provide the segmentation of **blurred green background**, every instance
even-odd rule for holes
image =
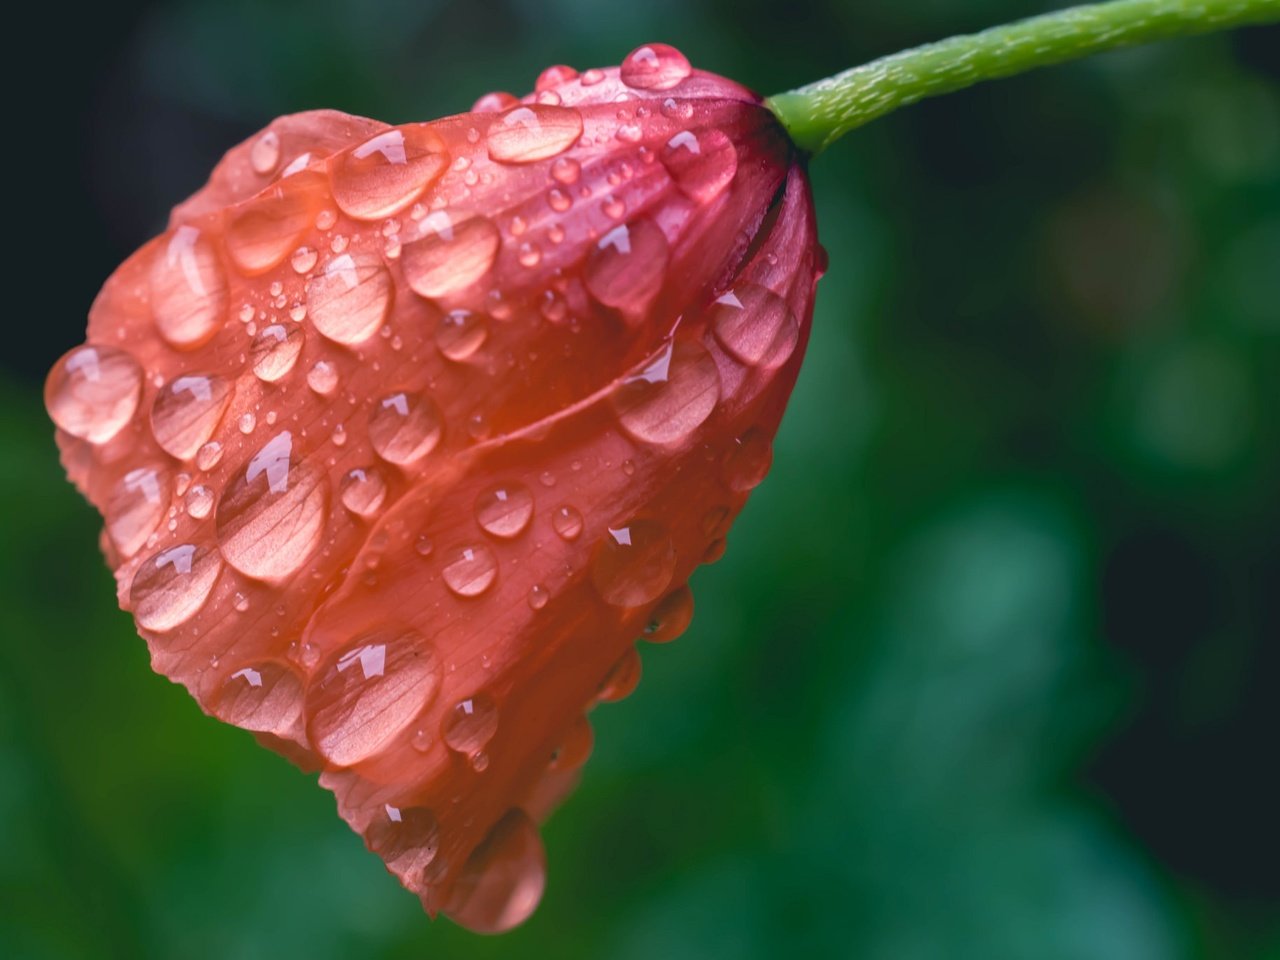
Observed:
[[[184,692],[153,675],[96,549],[98,519],[63,480],[39,395],[43,371],[82,336],[88,302],[117,261],[161,228],[169,206],[196,188],[222,151],[278,114],[326,105],[397,122],[461,111],[487,89],[528,90],[542,66],[613,64],[644,40],[672,41],[700,65],[772,93],[895,49],[1045,9],[1013,0],[829,0],[797,7],[774,0],[256,2],[252,0],[132,1],[86,9],[73,24],[58,5],[32,9],[59,93],[43,92],[40,74],[8,88],[20,175],[10,180],[11,306],[0,371],[0,624],[0,955],[19,958],[528,957],[1148,960],[1280,957],[1280,786],[1280,36],[1272,29],[1167,44],[1001,82],[908,109],[849,137],[813,164],[822,238],[830,253],[808,360],[776,447],[775,468],[733,532],[726,559],[694,577],[697,617],[683,640],[643,651],[646,678],[633,698],[596,711],[597,745],[580,790],[545,828],[551,875],[542,909],[518,932],[488,940],[428,919],[336,816],[330,795],[243,733],[205,718]]]

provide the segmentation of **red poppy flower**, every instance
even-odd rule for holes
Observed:
[[[90,313],[88,343],[63,356],[49,375],[45,393],[68,474],[106,519],[102,545],[157,670],[187,688],[204,709],[320,775],[347,821],[423,904],[477,930],[505,930],[531,913],[543,889],[543,854],[536,826],[570,790],[591,747],[588,710],[629,693],[640,677],[635,639],[672,640],[692,615],[688,575],[723,552],[725,532],[770,465],[770,447],[805,349],[820,258],[807,177],[794,147],[758,97],[731,81],[693,69],[675,49],[656,44],[636,49],[618,69],[547,69],[530,96],[486,95],[468,115],[394,126],[324,110],[282,118],[226,155],[203,190],[174,210],[169,230],[133,254],[107,282]]]

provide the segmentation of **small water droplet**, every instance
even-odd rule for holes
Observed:
[[[730,489],[736,492],[744,492],[753,489],[763,481],[769,471],[772,461],[772,448],[768,436],[759,430],[751,429],[735,441],[725,461],[724,472],[725,480]]]
[[[324,195],[324,178],[317,173],[305,172],[277,182],[275,186],[233,208],[224,233],[225,247],[235,266],[246,275],[253,276],[268,272],[298,248],[299,241],[312,225],[316,209]]]
[[[535,92],[542,92],[552,88],[572,81],[578,77],[578,73],[574,68],[564,65],[554,65],[542,70],[535,83]]]
[[[226,312],[227,282],[217,253],[211,241],[199,230],[190,226],[179,226],[161,248],[157,250],[149,275],[152,310],[158,330],[167,342],[180,349],[193,349],[207,342],[221,326]]]
[[[478,523],[485,532],[500,538],[512,538],[520,534],[528,525],[532,517],[534,505],[533,496],[527,487],[518,483],[509,483],[490,488],[478,497],[475,504],[475,514]]]
[[[422,807],[399,807],[385,803],[376,813],[365,833],[366,842],[370,850],[382,857],[388,869],[411,885],[423,884],[423,873],[436,857],[439,847],[440,828],[436,817],[429,809]],[[416,747],[418,741],[416,732],[413,742]]]
[[[475,113],[498,113],[508,109],[519,103],[518,99],[510,93],[499,91],[495,91],[483,95],[475,101],[470,112]],[[468,133],[468,141],[472,143],[478,142],[480,133],[472,128]]]
[[[106,503],[104,513],[107,533],[118,551],[125,557],[130,557],[143,547],[154,530],[159,526],[170,498],[170,480],[168,470],[158,465],[134,468],[126,473],[113,489]]]
[[[545,587],[539,584],[536,584],[530,588],[528,596],[528,601],[530,608],[536,611],[543,609],[547,604],[549,600],[549,592]]]
[[[661,109],[662,115],[668,118],[684,121],[691,119],[693,112],[693,106],[689,101],[668,97],[662,102]]]
[[[584,87],[594,86],[605,79],[605,74],[603,70],[596,68],[590,68],[582,73],[580,78],[581,82]]]
[[[143,561],[134,576],[130,589],[130,603],[139,626],[159,632],[169,631],[193,618],[204,605],[222,568],[222,560],[216,549],[203,545],[184,544],[165,549]]]
[[[347,473],[341,484],[340,497],[344,506],[355,515],[364,518],[368,518],[376,514],[383,504],[387,491],[386,483],[381,473],[375,466],[353,469]]]
[[[390,276],[378,257],[370,253],[343,253],[329,261],[322,272],[307,283],[308,312],[315,327],[325,337],[340,344],[353,345],[364,342],[382,325],[390,305],[392,284]]]
[[[240,613],[244,613],[248,611],[250,607],[250,602],[247,596],[242,593],[238,592],[234,595],[233,602],[233,608]]]
[[[799,339],[799,326],[794,315],[781,297],[763,287],[747,283],[721,296],[710,306],[709,319],[716,338],[729,354],[742,363],[772,369],[782,365],[792,354]]]
[[[150,422],[152,433],[160,447],[179,460],[189,460],[207,443],[219,425],[232,397],[231,384],[217,376],[200,374],[190,374],[174,378],[157,393],[150,414]]]
[[[670,138],[661,153],[662,162],[678,188],[687,196],[700,203],[708,204],[722,193],[734,179],[737,169],[737,152],[731,139],[721,130],[703,130],[699,136],[691,131],[681,131]]]
[[[573,108],[540,104],[529,104],[515,107],[494,121],[489,127],[486,138],[489,157],[498,162],[518,164],[548,159],[568,149],[583,133],[583,122],[581,114]]]
[[[675,48],[665,44],[655,43],[639,47],[626,56],[620,68],[620,77],[623,83],[633,88],[649,90],[665,90],[673,88],[690,75],[692,71],[689,61]]]
[[[315,227],[322,232],[330,230],[336,224],[337,216],[334,210],[326,208],[318,212],[315,219]]]
[[[265,382],[277,382],[291,372],[303,347],[304,333],[300,327],[287,327],[282,324],[271,324],[263,329],[255,338],[249,350],[255,375]]]
[[[473,285],[488,272],[496,257],[501,239],[497,227],[485,217],[475,216],[456,222],[442,209],[430,214],[417,224],[417,238],[403,245],[401,260],[410,288],[423,297],[440,297],[459,292]]]
[[[519,263],[526,268],[532,268],[538,265],[541,260],[541,250],[537,245],[531,242],[526,242],[521,244],[517,252],[517,258]]]
[[[584,524],[583,517],[580,511],[569,505],[562,505],[555,510],[552,516],[552,524],[554,529],[559,536],[567,541],[574,541],[581,535]]]
[[[316,362],[308,373],[307,379],[308,385],[317,395],[326,396],[331,395],[338,386],[338,373],[336,365],[332,362],[321,360]]]
[[[684,439],[709,417],[719,399],[719,374],[714,360],[700,344],[682,340],[668,346],[636,374],[627,378],[612,397],[622,427],[636,439],[657,444],[675,443]]]
[[[644,310],[661,288],[665,278],[669,254],[668,244],[662,231],[648,219],[641,219],[628,224],[622,224],[604,234],[590,252],[584,270],[584,278],[588,291],[602,304],[632,313]]]
[[[318,253],[313,247],[303,246],[295,250],[290,259],[293,270],[300,275],[305,275],[315,267],[318,259]]]
[[[414,732],[411,738],[411,746],[416,750],[424,753],[430,750],[435,742],[427,732],[425,728],[418,728]]]
[[[212,699],[209,710],[220,720],[247,730],[285,734],[293,728],[301,713],[303,701],[301,678],[290,666],[273,661],[257,661],[229,673]]]
[[[428,186],[436,181],[448,167],[450,159],[444,142],[428,125],[414,124],[387,130],[340,154],[332,163],[332,186],[334,200],[342,211],[357,219],[374,220],[388,217],[414,202]]]
[[[208,487],[201,485],[195,485],[188,492],[185,500],[185,504],[188,515],[197,520],[207,517],[211,511],[214,499],[213,493]]]
[[[497,561],[490,549],[482,544],[475,544],[456,550],[450,562],[443,568],[443,577],[448,588],[460,597],[475,597],[485,592],[492,584],[497,577],[498,567]]]
[[[434,549],[434,545],[430,538],[425,535],[421,535],[416,539],[414,548],[416,553],[423,557],[427,557],[431,555]]]
[[[675,639],[685,632],[691,621],[693,614],[693,598],[691,590],[686,584],[667,594],[654,609],[645,628],[643,636],[646,641],[657,643],[664,643]]]
[[[374,402],[369,421],[369,439],[377,454],[389,462],[402,465],[412,463],[429,453],[439,442],[442,432],[442,423],[438,408],[429,398],[419,394],[401,392],[385,396]]]
[[[550,169],[550,175],[557,182],[563,185],[570,185],[578,181],[581,171],[580,163],[572,157],[560,157],[553,162]]]
[[[487,694],[479,693],[457,703],[444,719],[443,736],[446,745],[452,750],[469,758],[486,747],[497,731],[499,719],[497,707]]]
[[[210,441],[199,448],[196,455],[196,466],[203,471],[209,471],[215,468],[222,458],[223,446],[218,441]]]
[[[592,552],[591,579],[597,591],[606,602],[612,605],[626,607],[641,606],[658,598],[667,588],[674,573],[676,556],[669,534],[662,524],[654,520],[638,519],[617,527],[611,527]]]
[[[488,336],[488,328],[483,315],[466,310],[461,309],[451,311],[442,317],[437,327],[435,337],[437,346],[442,354],[449,359],[460,362],[469,358],[482,346]]]
[[[624,699],[634,691],[640,681],[642,669],[641,659],[635,647],[631,645],[602,681],[597,697],[600,702],[615,702]]]
[[[44,398],[49,414],[58,426],[68,433],[96,444],[104,443],[116,435],[134,416],[142,386],[142,370],[134,359],[125,351],[104,347],[82,346],[67,353],[54,365],[45,383]]]
[[[252,412],[244,412],[238,419],[238,428],[240,432],[246,435],[251,434],[256,428],[256,415]]]
[[[250,148],[250,162],[254,170],[261,175],[266,175],[272,172],[280,162],[281,150],[280,138],[276,132],[268,130],[256,139]]]

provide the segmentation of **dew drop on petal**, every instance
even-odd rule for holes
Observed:
[[[448,359],[460,362],[469,358],[482,346],[488,336],[488,328],[483,315],[468,310],[458,309],[450,312],[442,316],[436,329],[435,340],[440,352]]]
[[[669,254],[668,244],[662,231],[648,219],[641,219],[628,224],[622,224],[605,233],[590,252],[584,270],[584,279],[588,290],[595,299],[606,306],[630,312],[642,311],[660,290],[665,278]]]
[[[220,423],[231,401],[232,389],[231,384],[216,375],[188,374],[175,378],[160,389],[153,402],[150,415],[151,430],[158,444],[169,454],[181,460],[190,460],[208,442]]]
[[[250,162],[255,172],[261,175],[270,174],[280,162],[281,150],[280,138],[275,131],[268,130],[258,137],[251,146],[249,152]]]
[[[391,303],[392,281],[385,267],[374,253],[344,253],[328,261],[322,272],[309,281],[306,286],[308,313],[317,330],[328,339],[344,345],[359,344],[371,337],[383,323]]]
[[[327,396],[333,393],[338,384],[338,373],[336,365],[330,361],[320,360],[313,365],[307,376],[307,382],[310,389],[320,396]]]
[[[414,393],[400,392],[385,396],[375,401],[369,420],[369,439],[377,454],[391,463],[403,465],[414,462],[429,453],[438,443],[442,433],[442,425],[439,410],[430,398]]]
[[[580,163],[572,157],[559,157],[551,164],[550,175],[555,181],[566,186],[576,183],[580,177],[581,169]]]
[[[535,584],[530,590],[527,598],[530,608],[536,611],[544,608],[547,604],[549,600],[549,592],[545,587],[539,584]]]
[[[233,209],[224,235],[227,251],[236,267],[246,275],[253,276],[270,270],[295,251],[302,236],[311,228],[317,208],[323,201],[323,185],[318,174],[308,173],[296,175],[278,182],[275,186]]]
[[[494,91],[483,95],[473,103],[470,113],[498,113],[511,108],[519,103],[518,99],[510,93],[499,91]]]
[[[216,510],[216,530],[223,555],[229,564],[245,575],[269,581],[282,579],[299,569],[318,545],[323,534],[328,498],[325,477],[293,454],[294,436],[287,430],[279,433],[269,441],[235,474],[223,493]]]
[[[52,368],[45,383],[44,398],[48,412],[58,427],[70,434],[97,444],[110,440],[130,421],[136,409],[142,385],[142,370],[132,356],[121,350],[107,347],[81,346],[65,354]]]
[[[156,325],[162,336],[169,344],[180,349],[192,349],[206,343],[223,324],[227,303],[227,282],[216,251],[211,241],[195,227],[179,226],[156,252],[149,274],[151,302]]]
[[[714,360],[700,344],[681,340],[667,346],[656,358],[635,374],[625,379],[613,396],[612,400],[621,425],[631,436],[643,441],[660,444],[676,443],[688,436],[710,416],[719,398],[719,374]]]
[[[691,131],[681,131],[670,138],[661,152],[662,163],[682,193],[701,204],[709,203],[722,193],[734,179],[737,171],[737,151],[732,141],[723,131],[712,129],[697,135]]]
[[[497,707],[487,694],[479,693],[459,702],[445,715],[442,732],[445,743],[452,750],[466,757],[470,757],[484,749],[497,731],[499,717]]]
[[[426,807],[398,807],[388,803],[377,809],[365,833],[365,839],[369,849],[380,856],[391,871],[411,884],[423,884],[423,872],[432,862],[438,853],[440,828],[436,816]]]
[[[339,208],[352,217],[364,220],[376,220],[388,217],[413,203],[448,167],[450,159],[444,143],[428,125],[407,125],[385,131],[334,158],[331,176],[333,196]]]
[[[496,161],[513,164],[528,163],[548,159],[562,153],[575,143],[584,131],[581,113],[573,108],[540,104],[518,106],[497,118],[489,127],[486,138],[489,157]]]
[[[725,461],[724,474],[726,484],[736,492],[745,492],[755,488],[764,480],[771,466],[772,460],[772,448],[768,436],[761,431],[752,428],[735,441]]]
[[[670,593],[654,608],[644,629],[643,638],[652,643],[664,643],[675,639],[687,630],[693,615],[693,598],[691,590],[687,585],[683,585]]]
[[[415,292],[424,297],[439,297],[459,292],[473,285],[488,272],[496,257],[500,244],[500,235],[496,226],[485,217],[475,216],[456,222],[444,211],[435,211],[418,223],[419,238],[403,245],[401,259],[408,283]]]
[[[602,682],[597,697],[600,702],[615,702],[626,698],[636,689],[641,678],[642,666],[641,659],[635,647],[631,645],[610,670]]]
[[[452,592],[461,597],[468,598],[478,596],[486,591],[496,579],[498,568],[497,561],[491,550],[483,544],[474,544],[457,550],[443,569],[442,574],[446,585]]]
[[[290,262],[294,271],[300,275],[304,275],[310,272],[315,266],[318,260],[318,253],[314,247],[303,246],[295,250],[291,257]]]
[[[792,355],[799,338],[799,326],[794,315],[781,297],[766,288],[753,284],[743,284],[713,301],[709,311],[709,320],[717,340],[735,359],[744,364],[772,369],[781,365]]]
[[[527,487],[519,483],[509,483],[491,487],[478,497],[475,504],[476,521],[483,530],[493,536],[506,539],[515,537],[526,529],[532,517],[534,506],[533,496]]]
[[[593,551],[591,563],[591,581],[600,595],[608,604],[624,607],[637,607],[657,599],[668,587],[675,570],[676,556],[671,539],[665,527],[656,520],[640,519],[609,529]]]
[[[351,469],[343,479],[340,492],[340,500],[348,510],[359,517],[368,518],[376,514],[384,502],[387,491],[386,483],[380,471],[375,466]]]
[[[130,589],[130,603],[137,622],[143,628],[160,632],[169,631],[191,619],[204,605],[222,568],[222,560],[215,548],[203,545],[183,544],[165,549],[141,562],[135,574]]]
[[[542,92],[565,83],[570,82],[578,77],[578,73],[574,68],[564,65],[553,65],[543,70],[535,82],[535,92]]]
[[[574,541],[581,535],[584,524],[583,517],[580,511],[570,505],[562,505],[555,510],[552,516],[552,524],[555,531],[561,538],[567,541]]]
[[[655,90],[665,90],[673,88],[690,75],[692,70],[690,63],[679,50],[665,44],[655,43],[639,47],[626,56],[620,68],[620,79],[627,85],[636,89]]]
[[[157,465],[134,468],[127,472],[114,487],[105,505],[104,513],[106,530],[112,542],[123,557],[131,557],[144,546],[149,536],[159,525],[170,502],[170,477],[167,468]]]
[[[253,340],[250,351],[253,370],[256,376],[265,382],[278,382],[291,372],[303,347],[305,336],[302,328],[276,323],[264,327]]]
[[[220,720],[251,731],[285,734],[291,730],[300,716],[303,703],[303,687],[301,678],[290,666],[273,661],[260,661],[240,667],[226,676],[211,701],[210,710]]]
[[[185,505],[188,515],[197,520],[207,517],[211,511],[214,500],[213,492],[207,487],[202,485],[195,485],[186,493]]]
[[[309,737],[318,751],[333,764],[345,766],[364,760],[388,746],[430,703],[439,687],[440,673],[435,652],[423,636],[411,628],[386,626],[363,634],[321,668],[305,694]]]
[[[540,901],[545,885],[546,874],[545,853],[536,825],[523,810],[511,809],[493,828],[476,848],[452,882],[444,910],[456,922],[478,933],[500,933],[519,925],[531,915]]]

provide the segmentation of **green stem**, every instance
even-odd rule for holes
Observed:
[[[923,98],[968,87],[980,81],[1007,76],[1125,46],[1251,24],[1280,22],[1280,0],[1115,0],[1111,2],[1071,8],[907,50],[770,98],[767,102],[799,147],[815,154],[852,129]]]

